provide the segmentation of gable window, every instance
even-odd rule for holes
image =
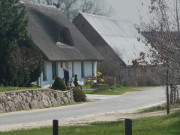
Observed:
[[[65,39],[63,32],[62,31],[59,37],[59,42],[64,43],[66,44]]]
[[[58,37],[59,42],[72,46],[73,46],[73,43],[70,32],[68,28],[63,28],[60,33],[59,38]]]
[[[84,77],[84,62],[82,60],[81,65],[81,76]]]
[[[52,62],[52,79],[54,80],[58,75],[57,68],[58,70],[57,66],[57,63],[56,62]]]

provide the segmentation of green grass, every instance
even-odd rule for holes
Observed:
[[[33,89],[41,88],[39,87],[34,85],[31,87],[2,87],[1,85],[0,90],[0,92],[15,91],[18,90]]]
[[[137,91],[140,90],[139,87],[126,87],[118,84],[118,85],[111,87],[105,86],[105,88],[102,88],[94,90],[83,90],[85,94],[92,94],[107,95],[119,95],[124,93],[127,92]]]
[[[137,119],[133,120],[133,135],[179,135],[180,133],[180,111],[179,111],[172,114],[164,116],[151,117],[147,118]],[[59,127],[59,135],[124,135],[125,133],[124,125],[124,121],[116,121],[114,122],[103,122],[93,123],[89,125],[83,126],[75,126],[63,127]],[[52,127],[42,127],[44,128],[27,130],[22,130],[7,132],[0,132],[1,135],[52,135]]]
[[[142,109],[137,112],[139,113],[146,113],[151,112],[162,111],[166,110],[166,104],[161,104],[163,105],[159,105],[147,108]],[[176,109],[180,108],[180,101],[179,103],[172,105],[170,105],[170,109]],[[165,108],[162,108],[163,107]]]

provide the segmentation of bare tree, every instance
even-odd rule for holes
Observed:
[[[107,5],[107,3],[103,0],[95,0],[97,1],[91,0],[29,0],[31,1],[40,3],[44,3],[48,5],[54,5],[59,9],[65,13],[70,20],[72,20],[77,16],[79,12],[88,13],[96,14],[100,15],[104,15],[109,16],[111,14],[112,10],[111,6]]]
[[[33,49],[22,46],[23,47],[18,47],[11,52],[10,58],[8,62],[11,65],[10,72],[13,72],[13,74],[11,77],[10,75],[12,82],[9,83],[15,83],[12,85],[17,86],[25,86],[29,84],[31,79],[30,77],[31,77],[32,72],[38,68],[39,66],[39,55]]]
[[[133,61],[135,65],[144,64],[148,64],[156,66],[161,65],[161,72],[160,72],[165,81],[166,87],[167,109],[167,113],[168,115],[170,111],[169,106],[170,101],[169,98],[169,86],[175,85],[179,80],[180,75],[179,77],[178,71],[180,71],[179,66],[180,63],[179,58],[180,54],[179,37],[180,33],[179,32],[179,1],[177,0],[170,1],[168,0],[149,0],[151,1],[151,5],[149,6],[150,12],[149,10],[150,14],[149,19],[150,23],[146,23],[142,22],[141,29],[140,28],[141,34],[146,38],[141,38],[144,43],[151,48],[149,54],[146,54],[143,52],[140,53],[140,58],[134,61]],[[151,64],[146,61],[145,61],[145,57],[151,57]],[[175,5],[173,9],[173,4]]]

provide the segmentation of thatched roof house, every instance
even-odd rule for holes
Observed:
[[[28,32],[30,36],[34,42],[44,55],[45,61],[45,67],[40,79],[40,86],[45,86],[51,84],[53,81],[55,76],[59,76],[63,78],[63,67],[65,67],[69,70],[70,74],[70,78],[75,74],[77,74],[79,80],[85,81],[84,77],[92,75],[96,75],[97,65],[97,61],[103,60],[103,58],[93,47],[79,31],[69,20],[63,13],[53,6],[42,5],[25,1],[25,6],[27,11],[28,21]]]

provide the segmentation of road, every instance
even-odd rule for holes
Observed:
[[[147,107],[159,104],[165,102],[165,89],[162,87],[154,87],[156,88],[152,88],[145,90],[136,92],[132,92],[124,94],[125,95],[111,96],[104,96],[88,95],[87,97],[91,99],[101,99],[93,102],[89,102],[81,104],[72,105],[53,108],[49,108],[36,110],[28,111],[15,112],[0,114],[0,131],[2,131],[10,129],[14,129],[32,126],[33,125],[40,126],[51,125],[53,119],[58,119],[60,123],[64,121],[90,116],[92,116],[109,113],[114,113],[125,112],[138,109]]]

